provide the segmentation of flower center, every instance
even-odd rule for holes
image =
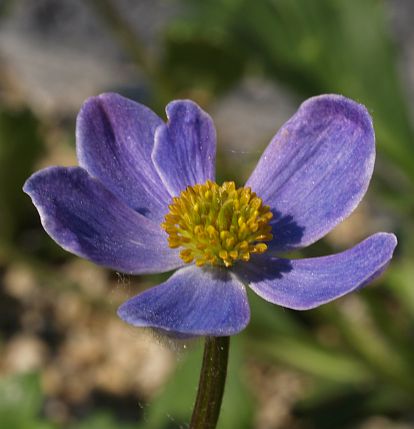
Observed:
[[[242,187],[237,189],[234,182],[224,182],[222,186],[208,180],[205,184],[198,184],[186,188],[178,197],[174,197],[162,227],[169,235],[168,241],[171,248],[184,247],[179,256],[187,263],[195,262],[196,266],[213,265],[223,265],[230,268],[236,260],[248,261],[253,253],[264,253],[267,249],[267,245],[263,242],[272,240],[271,228],[269,222],[273,216],[268,205],[264,205],[261,199],[249,188]]]

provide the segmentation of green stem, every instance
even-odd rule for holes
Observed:
[[[228,337],[206,337],[204,353],[197,396],[190,425],[190,429],[215,429],[219,417],[226,378],[230,338]]]

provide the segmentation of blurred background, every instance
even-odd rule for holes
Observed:
[[[131,277],[111,272],[64,252],[42,230],[37,212],[20,188],[34,170],[51,165],[75,165],[75,115],[86,97],[113,90],[148,105],[164,117],[164,105],[173,98],[193,98],[212,115],[218,130],[218,179],[236,180],[241,186],[274,133],[307,96],[330,92],[340,93],[365,104],[373,115],[378,149],[376,168],[367,196],[352,216],[324,239],[297,256],[323,255],[348,248],[375,231],[394,231],[400,240],[396,256],[386,274],[368,288],[313,311],[300,313],[276,307],[251,295],[252,321],[247,330],[232,339],[230,367],[219,428],[258,429],[405,429],[414,428],[414,90],[414,1],[403,0],[0,0],[0,427],[7,429],[158,429],[187,428],[195,396],[201,359],[201,341],[175,342],[126,325],[116,318],[116,308],[127,298],[163,280],[165,276]]]

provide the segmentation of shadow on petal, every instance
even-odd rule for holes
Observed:
[[[273,217],[269,224],[272,228],[273,240],[269,244],[269,249],[274,250],[283,251],[292,248],[296,248],[300,244],[305,231],[305,227],[298,225],[292,215],[284,215],[276,210],[272,209]]]
[[[243,267],[242,279],[249,285],[252,290],[267,301],[286,307],[298,310],[305,310],[317,307],[358,289],[364,286],[383,272],[390,261],[397,243],[397,239],[393,234],[385,233],[378,233],[369,237],[352,248],[336,254],[320,257],[287,260],[269,256],[265,254]]]
[[[245,284],[267,281],[270,281],[283,278],[284,275],[290,272],[293,268],[291,261],[289,259],[285,259],[265,255],[253,256],[247,267],[243,262],[236,267],[235,271]]]

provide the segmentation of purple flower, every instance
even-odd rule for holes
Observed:
[[[120,307],[118,316],[132,325],[159,329],[178,336],[214,335],[221,336],[236,334],[247,326],[250,316],[246,286],[268,301],[289,308],[301,310],[314,308],[362,287],[381,273],[390,260],[397,242],[393,234],[383,233],[374,234],[351,249],[335,255],[297,260],[277,257],[278,252],[302,248],[320,239],[353,211],[367,190],[374,166],[375,144],[371,117],[363,106],[339,95],[324,95],[307,100],[271,141],[243,189],[236,189],[234,182],[215,185],[216,132],[211,118],[193,102],[186,100],[173,101],[167,107],[168,123],[164,122],[148,108],[115,94],[104,94],[86,101],[78,116],[76,136],[79,167],[51,167],[38,172],[29,178],[24,187],[39,211],[42,224],[50,236],[66,250],[97,263],[125,273],[137,274],[176,271],[167,281],[132,298]]]

